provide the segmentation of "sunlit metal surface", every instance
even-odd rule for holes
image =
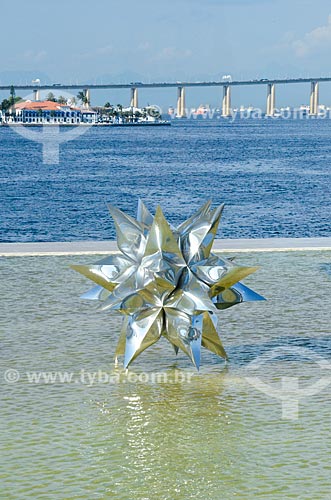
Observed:
[[[236,266],[232,259],[221,258],[211,252],[224,205],[211,210],[211,201],[207,202],[191,217],[176,229],[171,228],[158,206],[154,218],[143,203],[139,200],[137,221],[113,206],[108,206],[116,227],[118,247],[121,253],[107,257],[92,265],[73,265],[72,268],[97,284],[93,289],[84,294],[81,298],[102,301],[100,308],[104,310],[110,309],[126,316],[115,353],[116,360],[119,355],[124,355],[124,365],[126,369],[134,359],[147,348],[159,340],[162,335],[172,344],[176,353],[181,349],[199,370],[201,345],[222,358],[228,359],[216,329],[217,323],[216,310],[227,308],[244,301],[259,301],[265,299],[239,281],[259,269],[255,267]]]

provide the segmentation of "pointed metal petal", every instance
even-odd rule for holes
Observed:
[[[169,286],[171,285],[165,286],[163,282],[157,278],[146,286],[146,287],[138,292],[144,297],[146,292],[150,294],[153,298],[153,302],[156,307],[162,307],[165,302],[170,295],[174,288]]]
[[[176,357],[177,356],[179,351],[179,347],[171,342],[171,341],[166,330],[163,330],[162,334],[166,339],[172,346],[175,352]]]
[[[70,267],[74,270],[85,276],[99,285],[108,290],[111,291],[115,288],[117,284],[112,280],[112,276],[117,277],[119,270],[114,271],[114,266],[110,266],[90,265],[87,266],[83,265],[71,265]]]
[[[183,230],[181,230],[179,239],[181,249],[186,261],[191,264],[204,260],[209,256],[217,230],[221,215],[224,205],[220,205],[219,207],[212,211],[202,214]]]
[[[106,257],[94,264],[88,265],[71,265],[70,267],[74,270],[85,276],[94,282],[110,291],[112,291],[115,287],[122,279],[126,279],[126,272],[128,267],[132,266],[132,261],[121,255],[115,255],[117,254]]]
[[[231,269],[216,283],[210,288],[210,296],[213,297],[217,295],[227,288],[229,288],[242,279],[253,273],[259,269],[259,267],[236,266]]]
[[[195,258],[196,261],[202,260],[208,258],[210,254],[217,232],[222,213],[225,205],[222,204],[214,210],[212,214],[211,221],[211,226],[200,246],[198,254]]]
[[[168,308],[170,309],[165,310],[166,326],[166,336],[172,344],[183,351],[187,355],[190,357],[190,353],[188,347],[184,342],[183,339],[186,338],[190,327],[190,318],[187,314],[180,311]]]
[[[224,349],[218,334],[211,316],[208,312],[203,314],[202,346],[206,348],[210,351],[225,359],[228,359],[227,355]]]
[[[94,287],[80,296],[81,299],[86,300],[95,300],[102,301],[108,298],[111,292],[103,287],[98,285]]]
[[[115,352],[114,356],[116,360],[118,356],[126,354],[125,353],[126,336],[127,330],[127,326],[129,321],[129,317],[125,317],[123,321],[123,322],[120,334]]]
[[[120,313],[127,314],[131,315],[145,310],[149,310],[151,312],[156,309],[159,309],[163,306],[157,294],[153,294],[146,288],[138,291],[137,292],[127,296],[124,298],[120,306]]]
[[[132,361],[147,348],[159,340],[162,331],[163,321],[163,314],[158,310],[154,310],[150,311],[146,310],[129,318],[127,329],[124,365],[126,369]]]
[[[120,251],[136,262],[143,255],[146,243],[143,225],[130,216],[115,207],[108,205],[109,210],[115,224],[117,236],[117,244]]]
[[[199,208],[195,214],[194,214],[189,218],[177,227],[177,231],[179,234],[183,234],[194,222],[202,217],[207,214],[210,208],[211,204],[211,200],[209,200]]]
[[[227,258],[223,256],[217,255],[213,253],[210,253],[209,257],[203,262],[199,263],[199,265],[216,266],[218,266],[227,268],[231,268],[236,266],[235,262],[234,264],[233,262],[233,258]]]
[[[189,270],[186,270],[185,274],[185,279],[181,280],[179,287],[175,289],[173,293],[168,297],[164,303],[164,309],[170,308],[179,310],[191,315],[195,315],[203,311],[214,311],[215,307],[209,295],[209,288],[201,283]]]
[[[198,254],[199,256],[200,247],[202,243],[209,231],[211,226],[209,216],[205,215],[204,217],[196,221],[195,225],[190,228],[186,231],[181,234],[179,239],[180,245],[181,250],[186,262],[189,264],[195,261]]]
[[[201,281],[211,286],[221,280],[228,272],[229,268],[222,266],[214,266],[198,265],[194,265],[190,268],[197,278]]]
[[[115,309],[120,309],[123,301],[129,296],[130,296],[135,292],[136,288],[135,289],[136,283],[136,278],[133,273],[127,280],[122,283],[118,284],[113,290],[112,294],[106,299],[100,307],[100,310]]]
[[[237,282],[232,288],[241,294],[243,300],[241,301],[266,301],[267,299],[248,287],[240,282]]]
[[[213,301],[217,309],[225,309],[242,302],[259,301],[263,301],[267,299],[255,292],[251,289],[244,285],[240,282],[236,283],[236,284],[220,293],[220,294],[213,297]]]
[[[158,206],[156,212],[147,242],[144,257],[148,256],[152,256],[161,252],[165,254],[167,258],[172,260],[180,265],[185,265],[180,249],[168,223],[165,218],[160,206]]]
[[[154,221],[150,230],[143,259],[141,264],[143,267],[148,269],[162,279],[169,281],[172,285],[176,285],[182,268],[186,266],[186,264],[183,258],[175,237],[172,232],[169,225],[166,220],[160,207],[157,208]]]
[[[192,317],[183,312],[169,308],[165,310],[166,326],[167,333],[166,338],[175,346],[183,351],[191,360],[194,365],[199,369],[200,361],[200,352],[202,333],[202,324],[200,320],[201,315],[194,316]]]
[[[139,198],[138,202],[137,217],[137,221],[145,225],[145,226],[150,227],[153,223],[154,218],[153,217],[143,202]]]

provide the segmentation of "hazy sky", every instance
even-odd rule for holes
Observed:
[[[331,0],[68,0],[16,0],[15,4],[1,1],[0,58],[0,81],[5,83],[30,81],[32,77],[40,77],[42,81],[63,82],[152,81],[218,78],[225,73],[237,78],[266,78],[270,77],[326,75],[330,73],[331,33]],[[278,99],[289,102],[307,100],[308,88],[296,86],[294,88],[278,89]],[[257,104],[264,98],[265,89],[240,89],[233,98],[248,104],[247,99]],[[206,102],[218,101],[220,90],[190,91],[187,99],[200,101],[204,93]],[[152,102],[175,103],[175,91],[154,92]],[[325,85],[321,98],[331,104],[331,86]],[[117,93],[111,101],[118,100],[127,94]],[[142,93],[142,99],[151,98]]]

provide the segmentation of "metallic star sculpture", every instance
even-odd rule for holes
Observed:
[[[101,310],[111,309],[125,316],[115,355],[116,362],[119,355],[124,355],[124,363],[125,369],[143,351],[164,336],[173,346],[176,353],[180,349],[187,354],[195,366],[199,370],[201,346],[223,358],[228,359],[216,329],[217,321],[216,312],[244,301],[259,301],[265,299],[241,283],[242,279],[256,271],[259,267],[248,267],[236,265],[229,259],[219,257],[211,252],[224,205],[211,209],[211,201],[207,202],[191,217],[176,229],[172,229],[166,220],[159,206],[154,217],[140,200],[136,220],[113,206],[109,206],[110,213],[115,223],[119,253],[105,258],[92,265],[74,265],[70,267],[98,284],[81,298],[102,301]]]

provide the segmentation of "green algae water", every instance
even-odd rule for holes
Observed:
[[[329,499],[331,490],[330,433],[331,411],[329,400],[331,384],[331,253],[322,251],[238,254],[236,261],[241,264],[260,265],[261,269],[244,282],[267,298],[267,302],[242,304],[219,313],[218,330],[230,359],[228,363],[203,350],[201,370],[198,374],[184,355],[175,356],[171,346],[162,341],[146,351],[134,362],[128,374],[112,363],[122,318],[95,310],[93,303],[80,301],[79,296],[90,286],[89,282],[69,269],[71,263],[95,262],[98,256],[35,257],[1,258],[0,375],[1,380],[0,499],[113,499],[123,500],[256,499]],[[295,381],[301,391],[297,405],[295,391],[284,404],[274,393],[281,390],[284,380]],[[254,375],[271,389],[268,395],[247,380]]]

